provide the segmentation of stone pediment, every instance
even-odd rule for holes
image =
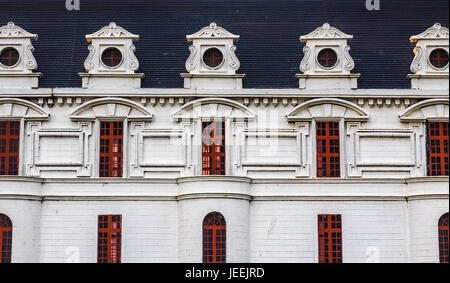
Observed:
[[[403,122],[415,122],[438,121],[449,121],[449,100],[443,99],[430,99],[418,103],[411,106],[403,112],[400,116],[400,120]]]
[[[369,114],[360,107],[350,102],[340,99],[322,98],[320,99],[315,99],[304,102],[293,109],[287,116],[288,122],[306,121],[310,121],[314,119],[344,119],[348,121],[365,121],[369,119]]]
[[[217,38],[224,39],[232,39],[237,41],[240,37],[240,36],[233,34],[225,29],[221,27],[217,26],[217,24],[215,23],[211,23],[210,26],[206,27],[202,29],[198,32],[194,34],[190,35],[187,35],[187,39],[189,43],[195,39],[213,39]]]
[[[7,25],[0,27],[0,38],[29,38],[35,40],[39,39],[37,34],[32,34],[26,31],[22,28],[18,26],[16,26],[14,22],[9,22]]]
[[[75,109],[71,115],[71,119],[77,121],[91,121],[97,119],[112,118],[117,119],[127,119],[130,121],[152,121],[152,114],[147,109],[135,102],[130,100],[119,98],[101,98],[99,99],[95,99],[84,104]]]
[[[202,118],[209,119],[213,119],[217,118],[237,120],[250,120],[255,118],[255,114],[249,109],[245,106],[239,103],[229,99],[215,98],[207,98],[193,101],[185,105],[178,110],[172,115],[172,120],[180,122],[178,121],[188,120],[186,121],[194,120]]]
[[[102,28],[98,31],[94,33],[85,36],[89,43],[92,39],[114,39],[118,38],[123,39],[127,39],[138,40],[140,35],[136,35],[129,32],[123,28],[119,26],[117,26],[115,22],[111,22],[109,25]]]
[[[434,26],[429,28],[421,34],[413,36],[410,38],[411,42],[415,43],[419,40],[431,40],[435,39],[440,40],[445,39],[449,40],[449,29],[445,27],[441,27],[443,26],[437,22]]]
[[[303,36],[300,37],[301,42],[305,42],[306,40],[317,39],[327,39],[336,40],[340,39],[349,40],[353,39],[353,36],[345,33],[336,28],[332,27],[327,23],[326,22],[323,26],[318,28],[312,32],[307,35]]]
[[[26,100],[13,98],[5,98],[0,100],[0,118],[18,118],[28,120],[48,120],[50,116],[48,112],[38,105]]]

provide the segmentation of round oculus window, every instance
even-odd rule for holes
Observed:
[[[11,67],[16,65],[19,61],[20,57],[19,53],[15,48],[9,47],[4,49],[3,49],[0,54],[0,64],[4,66]]]
[[[429,60],[432,65],[433,66],[438,69],[442,69],[448,66],[449,60],[449,53],[445,50],[440,48],[432,51],[430,55]]]
[[[121,63],[123,58],[122,54],[119,49],[115,48],[107,48],[103,53],[101,59],[104,65],[110,68],[113,68],[119,66]]]
[[[320,65],[324,68],[329,69],[334,67],[335,66],[336,66],[338,59],[337,54],[333,49],[327,48],[322,50],[321,50],[318,55],[317,59]]]
[[[224,60],[223,54],[219,49],[215,48],[210,48],[204,52],[203,58],[203,62],[209,67],[215,69],[213,68],[217,68],[222,65],[222,64]]]

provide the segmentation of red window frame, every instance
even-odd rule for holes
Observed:
[[[0,214],[0,263],[11,263],[12,253],[12,223],[11,219],[7,216],[3,214]]]
[[[317,177],[322,178],[338,178],[341,176],[340,171],[340,135],[339,122],[316,122],[316,134],[317,166]]]
[[[337,62],[337,53],[332,49],[328,48],[320,51],[318,55],[318,60],[321,66],[327,68],[331,68],[335,66]]]
[[[15,176],[19,174],[19,167],[20,127],[20,122],[14,121],[0,121],[0,175],[10,175]]]
[[[122,215],[99,215],[98,218],[98,249],[97,253],[98,257],[98,263],[121,263],[121,249],[122,227]]]
[[[427,130],[428,134],[427,143],[428,165],[428,176],[449,176],[449,122],[429,122],[427,125]]]
[[[226,175],[226,169],[225,165],[226,163],[225,140],[225,121],[214,121],[212,122],[202,122],[202,175],[206,176],[211,175]]]
[[[123,176],[123,122],[119,121],[109,122],[102,121],[100,128],[100,160],[99,173],[100,177],[113,177],[115,178]]]
[[[20,58],[20,55],[18,51],[14,48],[10,47],[3,50],[0,55],[0,64],[5,65],[3,66],[11,67],[17,64]]]
[[[446,213],[440,218],[439,223],[439,243],[440,259],[440,263],[450,263],[449,256],[449,213]]]
[[[120,50],[116,48],[107,48],[102,54],[102,62],[107,66],[111,68],[117,67],[122,61],[123,57],[123,56]]]
[[[319,257],[319,263],[343,263],[342,238],[342,215],[319,215],[318,218]]]
[[[206,216],[203,222],[203,263],[226,263],[226,223],[225,219],[222,214],[215,212]]]
[[[218,49],[216,48],[211,48],[204,52],[203,59],[204,62],[208,67],[215,68],[219,67],[222,63],[224,59],[223,53]]]
[[[440,49],[436,49],[431,52],[429,59],[432,65],[436,68],[440,69],[444,68],[448,65],[449,61],[449,55],[447,51],[443,49],[439,48]]]

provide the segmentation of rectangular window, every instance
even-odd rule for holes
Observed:
[[[342,242],[342,219],[341,215],[319,215],[318,218],[319,249],[319,263],[343,263]]]
[[[317,122],[316,127],[316,137],[317,159],[317,177],[340,177],[340,143],[339,122]]]
[[[121,215],[100,215],[98,218],[98,263],[121,263],[121,238],[122,230],[121,232],[122,222]]]
[[[428,160],[428,176],[449,176],[449,131],[448,133],[449,123],[447,122],[431,122],[427,124],[428,138],[427,146]]]
[[[19,154],[20,132],[20,122],[12,121],[0,121],[0,175],[19,175]]]
[[[225,164],[225,122],[221,121],[222,122],[203,122],[202,125],[202,175],[226,175]]]
[[[123,171],[123,122],[101,122],[100,133],[100,177],[122,177]]]

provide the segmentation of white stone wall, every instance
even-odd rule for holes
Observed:
[[[41,202],[30,200],[16,200],[0,199],[0,213],[8,216],[11,220],[13,225],[12,258],[12,263],[34,263],[40,261],[40,246],[41,212]]]
[[[222,214],[226,221],[227,229],[226,236],[227,240],[226,245],[226,257],[227,263],[241,263],[250,262],[249,248],[251,234],[250,230],[249,215],[250,213],[249,202],[244,200],[222,199],[195,199],[191,200],[184,200],[179,203],[179,232],[180,230],[179,241],[180,250],[179,257],[179,262],[186,263],[201,263],[203,259],[202,254],[203,220],[210,212],[218,212]]]
[[[301,93],[291,90],[240,90],[228,95],[214,90],[192,94],[189,90],[155,90],[156,94],[135,91],[110,98],[97,98],[83,90],[54,90],[54,98],[0,99],[0,119],[6,117],[21,121],[20,177],[0,177],[0,211],[13,220],[13,262],[97,262],[97,215],[121,214],[123,218],[122,262],[202,262],[202,221],[211,212],[222,212],[227,222],[227,262],[318,262],[317,214],[341,214],[343,218],[343,262],[435,262],[439,260],[437,221],[448,209],[448,177],[426,178],[426,121],[448,121],[448,100],[442,91],[432,94],[404,91],[359,90],[352,94],[329,91],[323,94]],[[124,177],[117,179],[98,178],[99,132],[100,120],[117,119],[125,120],[124,151]],[[227,177],[201,177],[201,119],[226,117],[226,142]],[[341,133],[341,179],[316,179],[315,123],[324,120],[339,120]]]
[[[41,262],[60,263],[75,261],[83,263],[97,263],[97,247],[98,215],[122,215],[122,263],[154,263],[177,262],[177,213],[176,202],[162,202],[120,201],[116,202],[100,201],[48,201],[43,204],[42,208],[41,257]]]
[[[318,214],[342,214],[343,252],[343,263],[355,263],[378,262],[390,263],[407,262],[407,227],[406,223],[407,213],[404,202],[388,201],[292,201],[288,202],[278,201],[257,201],[252,204],[251,226],[252,244],[251,258],[252,262],[307,263],[318,263]]]
[[[182,178],[175,181],[110,181],[96,182],[82,181],[70,182],[54,180],[6,180],[10,177],[2,177],[2,185],[0,189],[0,212],[9,216],[13,222],[13,262],[97,262],[97,227],[98,215],[122,214],[122,262],[175,262],[198,263],[202,261],[202,225],[204,217],[211,212],[219,212],[225,217],[227,226],[227,263],[291,262],[296,263],[318,262],[318,245],[317,218],[319,214],[342,214],[343,252],[344,262],[355,263],[439,262],[438,220],[448,209],[448,178],[428,179],[391,180],[347,181],[333,184],[329,181],[280,180],[254,179],[225,177],[193,178]]]
[[[416,200],[408,202],[409,218],[409,229],[411,252],[411,258],[412,262],[421,263],[439,263],[439,249],[435,248],[439,246],[438,231],[438,226],[440,218],[445,214],[449,212],[449,204],[448,199],[436,200]]]

